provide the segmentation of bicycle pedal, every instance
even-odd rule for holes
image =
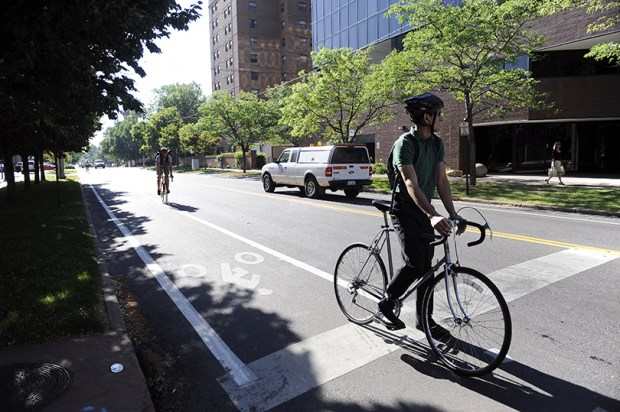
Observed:
[[[392,331],[401,330],[406,328],[406,325],[403,323],[396,325],[384,319],[382,315],[377,313],[374,317],[375,321],[379,322],[389,330]]]

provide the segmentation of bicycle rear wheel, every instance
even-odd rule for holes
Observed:
[[[371,253],[367,245],[359,243],[350,245],[343,251],[338,259],[334,273],[334,285],[337,302],[344,315],[352,322],[359,324],[366,324],[371,322],[378,310],[377,303],[383,297],[386,286],[387,276],[384,264],[379,255]]]
[[[510,346],[512,329],[510,314],[505,300],[496,286],[484,275],[472,269],[457,266],[448,276],[448,293],[446,293],[445,274],[435,278],[433,286],[425,295],[423,303],[423,317],[425,324],[425,332],[432,350],[449,369],[462,376],[479,376],[489,373],[502,363]],[[450,337],[433,337],[429,328],[431,319],[437,324],[450,332]],[[458,300],[454,292],[458,291]]]

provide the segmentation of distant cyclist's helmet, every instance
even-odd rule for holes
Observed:
[[[168,148],[164,147],[161,147],[160,150],[160,152],[168,152]]]
[[[404,101],[406,110],[411,114],[414,114],[418,116],[425,113],[437,114],[443,109],[444,105],[443,101],[438,97],[431,93],[425,93],[420,95],[411,97]]]

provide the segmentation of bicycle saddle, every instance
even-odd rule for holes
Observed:
[[[391,208],[391,203],[386,201],[373,200],[372,203],[372,205],[382,212],[389,212]]]

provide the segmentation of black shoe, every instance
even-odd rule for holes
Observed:
[[[161,192],[158,188],[157,193],[158,196],[161,195]]]
[[[385,319],[378,318],[387,328],[391,330],[396,330],[403,329],[407,326],[394,314],[394,307],[395,305],[393,301],[388,299],[382,299],[378,304],[379,310]]]
[[[429,323],[431,336],[436,340],[444,342],[451,339],[452,337],[449,331],[436,323],[432,319]],[[424,331],[423,325],[419,321],[416,325],[416,329]]]
[[[167,194],[171,193],[170,192],[169,188],[167,191]]]

